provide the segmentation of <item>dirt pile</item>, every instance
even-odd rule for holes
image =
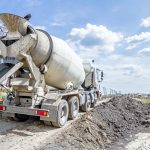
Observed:
[[[71,125],[70,128],[64,130],[64,132],[59,135],[54,139],[56,140],[51,141],[43,148],[41,149],[58,149],[60,150],[69,148],[72,149],[105,149],[109,148],[112,143],[116,142],[119,138],[124,138],[132,132],[137,131],[139,127],[143,126],[145,128],[149,128],[150,124],[148,120],[150,115],[150,106],[142,104],[142,103],[133,99],[129,97],[113,97],[108,103],[104,103],[96,107],[96,108],[82,116],[82,117]]]

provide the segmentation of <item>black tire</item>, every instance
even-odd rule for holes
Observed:
[[[97,102],[98,96],[96,92],[94,95],[94,101],[95,102],[91,103],[91,108],[94,108]]]
[[[98,92],[96,92],[97,100],[101,100],[101,92],[96,91]]]
[[[13,120],[20,122],[24,122],[28,120],[29,118],[29,116],[24,114],[15,114],[15,117],[13,117]]]
[[[73,96],[68,99],[69,110],[69,114],[68,118],[71,119],[75,119],[77,116],[79,112],[79,100],[77,96]]]
[[[55,127],[63,127],[66,123],[68,119],[69,109],[68,104],[66,100],[61,100],[58,107],[57,118],[57,122],[52,122],[52,125]]]
[[[91,99],[89,95],[86,95],[86,99],[85,104],[81,106],[81,110],[85,112],[89,111],[91,107]]]
[[[94,108],[96,104],[96,100],[95,98],[93,103],[91,103],[91,108]]]

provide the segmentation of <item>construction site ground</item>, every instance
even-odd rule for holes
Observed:
[[[73,150],[80,150],[85,149],[94,150],[98,149],[107,150],[120,150],[124,149],[133,150],[150,150],[150,104],[143,104],[139,101],[136,100],[129,97],[121,96],[123,97],[115,97],[108,99],[108,98],[98,102],[97,106],[93,109],[86,113],[80,113],[78,118],[72,121],[68,121],[67,125],[62,128],[55,128],[51,126],[47,126],[37,118],[31,117],[28,121],[24,122],[18,122],[12,121],[6,118],[1,117],[0,122],[0,149],[7,150],[56,150]]]

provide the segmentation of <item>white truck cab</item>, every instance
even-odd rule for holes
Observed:
[[[95,60],[85,60],[82,62],[84,67],[85,73],[85,80],[83,84],[81,85],[85,88],[84,89],[89,91],[93,89],[95,92],[96,90],[98,94],[99,92],[98,96],[99,94],[98,98],[100,95],[100,87],[101,83],[103,80],[103,71],[96,67],[95,68],[94,61]]]

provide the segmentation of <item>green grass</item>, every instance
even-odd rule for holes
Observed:
[[[150,104],[150,98],[140,98],[143,103]]]

